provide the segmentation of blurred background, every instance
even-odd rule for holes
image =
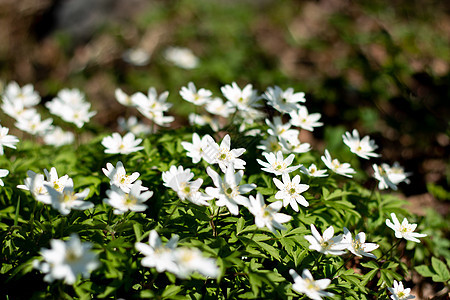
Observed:
[[[402,195],[412,204],[410,208],[416,214],[423,215],[426,207],[433,207],[444,216],[448,216],[450,195],[449,189],[450,41],[450,1],[413,1],[365,1],[325,0],[321,1],[229,0],[164,1],[158,0],[0,0],[0,80],[5,84],[15,80],[21,85],[32,83],[45,101],[50,101],[61,88],[78,88],[85,92],[97,114],[93,120],[100,129],[117,130],[117,117],[124,115],[124,107],[115,100],[114,91],[118,86],[129,94],[155,87],[159,92],[170,91],[169,101],[177,104],[169,112],[177,118],[172,127],[187,126],[187,113],[194,111],[193,105],[181,100],[178,91],[190,81],[220,96],[220,87],[235,81],[242,87],[249,82],[262,93],[267,87],[277,85],[284,89],[290,87],[305,92],[309,111],[321,113],[325,127],[303,137],[321,152],[326,146],[332,153],[344,151],[341,134],[356,127],[362,135],[369,135],[377,141],[383,162],[391,164],[397,160],[411,175],[411,184],[401,186]],[[167,50],[171,47],[188,48],[199,60],[195,68],[181,67],[167,60]],[[361,165],[371,173],[371,164]],[[2,125],[8,119],[2,115]]]

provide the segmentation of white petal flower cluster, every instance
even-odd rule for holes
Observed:
[[[83,201],[88,195],[90,190],[89,187],[78,193],[75,193],[72,180],[64,187],[62,191],[59,191],[50,186],[46,185],[45,186],[49,195],[52,207],[57,210],[63,215],[68,215],[72,209],[77,210],[84,210],[89,209],[94,207],[94,203],[87,201]]]
[[[53,120],[50,118],[42,120],[40,115],[34,107],[35,105],[39,104],[41,99],[38,93],[36,92],[31,84],[21,87],[15,82],[11,82],[7,86],[2,96],[3,101],[1,107],[3,112],[16,120],[15,126],[19,129],[30,134],[35,135],[44,136],[53,128],[52,124]]]
[[[110,179],[110,185],[114,185],[119,188],[125,193],[129,193],[132,185],[136,181],[140,174],[138,172],[134,172],[130,175],[127,175],[125,168],[122,162],[118,161],[115,168],[111,163],[107,163],[106,168],[102,168],[103,173]],[[146,190],[148,189],[142,186],[142,190]]]
[[[121,188],[116,185],[112,185],[110,189],[105,192],[108,198],[104,198],[103,202],[113,207],[114,209],[114,214],[122,214],[128,211],[141,212],[146,210],[148,206],[144,204],[149,198],[153,196],[153,191],[148,191],[147,192],[148,188],[142,186],[142,182],[139,180],[128,186],[130,191],[126,192]]]
[[[4,178],[5,177],[9,174],[9,170],[5,169],[0,169],[0,178]],[[4,183],[2,179],[0,179],[0,186],[4,186]]]
[[[304,236],[310,243],[309,249],[317,251],[324,254],[341,255],[345,253],[344,249],[347,250],[359,257],[365,256],[373,258],[378,258],[373,254],[371,252],[379,247],[379,245],[374,243],[366,243],[366,236],[364,232],[358,233],[353,239],[351,232],[347,228],[343,228],[344,233],[334,237],[334,230],[333,226],[328,227],[321,236],[313,224],[311,224],[311,229],[312,235]]]
[[[299,212],[298,203],[305,207],[308,207],[309,205],[308,201],[300,194],[309,189],[309,185],[304,184],[300,184],[301,177],[297,175],[291,180],[289,174],[285,173],[281,175],[283,181],[281,181],[276,178],[272,178],[279,191],[275,194],[275,198],[278,199],[283,200],[283,206],[286,207],[290,205],[294,211]]]
[[[16,145],[19,141],[19,140],[16,136],[12,135],[8,135],[9,129],[10,128],[4,127],[0,125],[0,155],[4,155],[4,148],[2,147],[8,147],[14,149],[16,149]]]
[[[351,233],[348,229],[344,227],[344,232],[343,237],[344,243],[348,244],[347,250],[348,250],[355,255],[360,257],[365,256],[376,259],[377,257],[373,254],[369,252],[371,252],[379,247],[379,245],[374,243],[367,243],[365,242],[366,238],[366,236],[364,232],[362,232],[358,233],[353,239]]]
[[[408,177],[411,173],[405,173],[403,168],[396,162],[392,167],[384,163],[379,166],[373,163],[374,172],[373,177],[379,181],[378,187],[380,190],[390,188],[397,191],[397,185],[402,182],[410,183]]]
[[[149,244],[138,242],[135,245],[136,249],[145,256],[140,263],[145,267],[154,268],[159,272],[168,271],[183,279],[188,278],[192,273],[197,272],[206,277],[217,278],[219,274],[219,269],[216,260],[212,258],[208,258],[203,256],[200,250],[195,248],[177,247],[178,237],[177,235],[173,236],[164,246],[158,234],[155,230],[151,230],[149,237]]]
[[[288,215],[279,212],[282,207],[282,202],[280,201],[273,202],[268,205],[265,204],[263,196],[258,192],[256,196],[257,197],[249,196],[249,204],[248,208],[250,212],[254,215],[255,219],[255,225],[259,228],[266,227],[273,232],[276,233],[276,229],[283,230],[287,229],[281,224],[291,221],[292,217]]]
[[[293,111],[297,110],[299,107],[299,102],[305,102],[305,93],[301,92],[294,93],[294,88],[289,88],[284,91],[278,86],[268,87],[266,91],[262,97],[267,100],[269,105],[270,105],[280,112],[289,114]]]
[[[243,148],[234,149],[230,149],[231,145],[231,137],[227,134],[222,140],[220,145],[216,143],[211,137],[211,139],[207,138],[208,145],[203,152],[203,159],[210,164],[218,164],[221,170],[225,173],[227,168],[231,166],[235,169],[245,169],[246,162],[238,157],[242,155],[246,150]]]
[[[200,137],[197,133],[193,133],[192,138],[192,143],[186,142],[185,141],[181,142],[181,144],[186,151],[188,151],[187,156],[191,157],[193,163],[197,163],[203,158],[205,151],[208,147],[210,144],[214,143],[214,139],[209,135],[206,135],[201,138]]]
[[[3,101],[11,103],[20,103],[24,107],[29,108],[27,107],[32,107],[40,103],[41,99],[39,95],[34,89],[33,84],[27,84],[22,87],[19,86],[19,84],[13,81],[8,84],[5,89],[3,95]]]
[[[332,158],[328,150],[326,148],[325,152],[325,156],[322,156],[321,159],[330,170],[340,175],[352,178],[352,174],[356,173],[356,172],[351,166],[349,163],[340,163],[338,159],[332,159]]]
[[[231,105],[233,107],[240,111],[250,111],[261,106],[259,102],[260,98],[257,92],[251,84],[247,84],[242,90],[234,81],[231,85],[226,85],[221,88],[221,92]]]
[[[249,206],[249,199],[242,195],[248,193],[257,187],[255,184],[246,184],[240,185],[244,172],[241,170],[235,173],[233,166],[229,166],[225,171],[223,178],[216,172],[212,168],[208,167],[207,172],[213,181],[215,187],[208,187],[204,190],[208,195],[216,199],[216,205],[220,207],[226,206],[233,215],[238,215],[239,211],[238,205]]]
[[[163,54],[163,55],[166,60],[181,68],[186,69],[193,69],[197,67],[199,63],[199,60],[190,49],[181,47],[170,47],[166,49],[165,50]]]
[[[184,100],[194,104],[194,105],[198,105],[200,106],[210,102],[212,99],[212,92],[201,87],[198,91],[196,87],[193,82],[189,82],[187,87],[182,87],[179,93],[180,95]]]
[[[162,173],[162,178],[164,182],[164,185],[170,188],[176,192],[181,200],[187,200],[197,205],[202,205],[209,206],[208,200],[213,198],[199,191],[200,188],[204,180],[200,178],[194,181],[190,181],[195,175],[188,169],[184,169],[183,166],[171,166],[169,170]]]
[[[85,96],[80,90],[76,89],[64,89],[59,91],[56,97],[51,101],[46,103],[46,106],[52,114],[56,115],[63,119],[64,121],[75,124],[78,128],[82,128],[96,113],[95,111],[90,111],[91,107],[91,104],[85,100]]]
[[[272,173],[278,176],[279,175],[287,174],[296,170],[302,165],[290,166],[295,158],[294,154],[289,155],[285,160],[282,153],[283,152],[279,151],[276,153],[269,153],[263,152],[263,156],[266,158],[267,162],[257,159],[257,162],[264,167],[262,170],[269,173]]]
[[[417,238],[428,236],[426,234],[422,234],[415,232],[414,232],[417,226],[417,224],[410,224],[406,218],[403,219],[402,223],[399,222],[395,213],[391,213],[391,215],[392,221],[388,219],[386,219],[386,225],[394,231],[397,238],[404,238],[404,239],[418,243],[421,241]]]
[[[133,104],[139,112],[154,123],[160,126],[167,126],[174,120],[174,116],[165,116],[164,113],[168,111],[172,104],[167,102],[167,98],[170,92],[166,91],[158,95],[156,89],[150,86],[147,96],[140,92],[135,93],[131,96],[131,100]]]
[[[52,167],[49,173],[45,168],[44,171],[46,180],[44,179],[44,175],[36,173],[30,170],[26,172],[28,176],[24,181],[24,185],[18,185],[17,188],[30,191],[37,201],[50,205],[57,210],[63,215],[68,215],[72,209],[79,210],[83,210],[93,208],[94,204],[84,200],[88,195],[90,191],[88,187],[81,192],[75,194],[73,181],[67,174],[58,178],[56,168]]]
[[[328,175],[326,170],[319,170],[315,164],[311,164],[309,168],[307,168],[303,166],[300,169],[301,172],[311,177],[327,177]]]
[[[304,294],[311,299],[316,300],[320,300],[324,297],[331,297],[335,294],[328,292],[324,291],[331,283],[331,279],[326,279],[314,280],[310,271],[306,269],[303,270],[301,278],[295,270],[291,269],[289,272],[293,278],[294,282],[292,289],[300,293]]]
[[[132,116],[127,119],[123,118],[124,117],[119,117],[117,121],[118,121],[119,129],[123,132],[130,132],[137,136],[143,135],[147,135],[152,133],[152,130],[150,126],[138,120],[136,116]]]
[[[411,295],[411,290],[412,289],[408,288],[405,289],[402,282],[397,282],[399,281],[394,280],[394,284],[392,288],[390,287],[388,287],[389,292],[393,293],[392,294],[390,298],[393,300],[404,300],[415,299],[415,296]]]
[[[44,143],[48,145],[52,145],[57,147],[65,145],[72,144],[74,141],[75,137],[73,133],[69,131],[64,131],[61,127],[57,126],[55,126],[47,132],[43,137]]]
[[[42,248],[41,253],[43,261],[34,261],[34,267],[44,273],[45,273],[44,280],[48,282],[52,282],[55,280],[62,280],[67,284],[71,285],[76,282],[78,275],[80,275],[85,278],[89,278],[91,272],[99,266],[99,262],[96,254],[91,250],[93,245],[87,242],[82,243],[77,234],[71,234],[69,241],[55,240],[50,241],[51,248],[49,249]]]
[[[311,226],[311,231],[312,235],[307,235],[303,237],[311,244],[309,247],[310,250],[314,250],[327,255],[329,254],[334,255],[341,255],[345,253],[343,250],[347,249],[347,243],[343,240],[343,236],[341,235],[334,237],[334,230],[333,226],[328,227],[323,233],[322,237],[315,227],[312,223]]]
[[[359,132],[355,129],[351,133],[346,131],[343,137],[343,141],[350,149],[350,151],[361,157],[365,159],[369,159],[371,157],[379,157],[380,155],[373,152],[378,148],[374,141],[369,138],[369,136],[366,136],[360,139]]]
[[[30,170],[26,172],[28,177],[24,180],[24,185],[18,185],[17,188],[30,191],[37,200],[46,204],[51,204],[51,199],[47,189],[47,186],[52,188],[59,192],[62,192],[66,186],[73,186],[73,181],[67,174],[59,178],[55,167],[51,167],[50,172],[46,169],[44,169],[45,178],[43,174],[36,173]]]
[[[309,143],[303,143],[299,140],[299,136],[300,132],[296,129],[291,129],[292,124],[288,123],[283,124],[281,117],[274,117],[272,122],[268,119],[266,119],[266,124],[270,127],[267,131],[270,137],[276,137],[283,152],[286,153],[304,153],[310,151],[311,147]]]
[[[114,133],[110,136],[104,137],[101,143],[105,148],[105,153],[114,154],[129,154],[143,149],[143,146],[137,146],[143,141],[140,138],[136,139],[133,133],[129,132],[122,137],[119,133]]]
[[[314,131],[314,127],[319,127],[323,126],[323,123],[317,121],[321,118],[321,114],[317,113],[310,114],[305,106],[299,105],[298,109],[289,113],[290,117],[291,117],[290,122],[293,126],[296,126],[309,131]]]

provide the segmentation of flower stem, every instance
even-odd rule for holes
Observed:
[[[177,209],[181,201],[181,199],[178,199],[178,200],[173,209],[166,219],[165,219],[164,223],[162,227],[164,228],[167,224],[168,222],[171,218],[174,213]]]
[[[323,253],[320,254],[320,255],[315,261],[311,269],[312,270],[314,269],[317,264],[321,261],[323,257]]]
[[[384,257],[388,254],[395,248],[400,244],[401,240],[400,238],[390,249],[379,258],[375,261],[378,262]]]
[[[351,261],[353,257],[351,256],[335,271],[335,276],[332,278],[334,279],[338,277],[337,275],[340,269],[342,269],[347,263]]]

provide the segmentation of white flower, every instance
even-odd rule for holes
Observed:
[[[405,217],[400,225],[400,223],[397,218],[395,214],[396,213],[391,213],[391,216],[394,223],[390,222],[392,221],[388,219],[386,219],[386,225],[395,231],[395,236],[398,238],[403,238],[420,244],[420,240],[416,238],[418,238],[427,236],[426,234],[422,234],[414,232],[417,226],[417,224],[409,224],[408,220]]]
[[[151,55],[147,51],[142,48],[130,48],[132,49],[127,49],[122,55],[122,59],[126,62],[135,66],[145,66],[149,63]]]
[[[132,107],[134,106],[131,96],[127,95],[122,89],[118,88],[116,88],[115,93],[115,97],[117,101],[121,104],[125,106]]]
[[[181,68],[188,69],[193,69],[197,67],[199,63],[199,59],[195,56],[191,50],[187,48],[175,47],[170,47],[165,50],[163,56],[164,54],[165,59],[169,61],[175,65]]]
[[[118,187],[114,185],[110,188],[112,189],[106,191],[107,198],[103,199],[103,202],[115,208],[114,210],[114,214],[122,214],[128,211],[140,212],[144,211],[149,207],[142,203],[146,202],[153,195],[153,191],[148,191],[141,193],[142,190],[148,188],[142,187],[142,182],[139,180],[132,184],[131,185],[128,194]]]
[[[6,87],[3,96],[4,100],[12,103],[16,102],[20,103],[23,107],[31,107],[37,105],[41,99],[38,93],[34,89],[33,84],[27,84],[21,87],[15,82],[10,82]]]
[[[117,121],[120,129],[123,132],[131,132],[135,135],[137,136],[142,135],[146,135],[152,133],[152,130],[150,126],[144,123],[139,121],[136,116],[132,116],[127,119],[123,118],[124,117],[119,117]]]
[[[343,176],[349,177],[351,178],[354,176],[350,175],[356,173],[356,172],[351,166],[349,163],[343,163],[341,164],[338,159],[332,159],[330,154],[328,150],[326,148],[325,152],[325,156],[321,156],[322,161],[323,161],[328,168],[334,172]]]
[[[282,153],[283,152],[279,151],[276,154],[272,153],[268,153],[264,152],[263,154],[267,161],[267,162],[257,159],[257,162],[265,168],[261,169],[266,172],[273,173],[278,176],[278,175],[287,174],[294,171],[298,169],[302,165],[292,166],[290,167],[294,159],[295,155],[293,154],[289,155],[285,160]]]
[[[411,173],[408,173],[404,172],[404,168],[400,166],[398,162],[396,162],[391,166],[393,167],[390,167],[386,164],[382,164],[383,167],[386,171],[390,180],[395,184],[400,184],[398,183],[404,182],[408,184],[410,183],[410,181],[407,177],[411,175]]]
[[[238,215],[239,211],[238,209],[238,205],[242,205],[248,207],[249,203],[248,198],[242,195],[247,193],[256,188],[256,184],[248,184],[238,185],[242,179],[243,175],[243,171],[241,170],[235,173],[234,167],[230,166],[225,170],[225,174],[223,178],[220,177],[219,174],[209,167],[208,166],[207,171],[208,175],[212,178],[215,188],[211,187],[207,187],[205,191],[208,195],[219,200],[215,202],[218,207],[226,206],[233,215]]]
[[[69,131],[65,131],[60,127],[56,126],[48,132],[43,136],[44,143],[48,145],[52,145],[57,147],[73,143],[75,138],[73,133]]]
[[[282,177],[283,182],[282,182],[276,178],[272,178],[279,191],[275,194],[275,198],[283,200],[283,206],[286,207],[290,205],[294,211],[298,212],[299,208],[297,202],[305,207],[309,207],[309,204],[305,198],[300,194],[309,189],[309,185],[304,184],[300,184],[300,176],[296,175],[291,181],[289,174],[283,172]]]
[[[326,279],[314,280],[309,270],[304,269],[301,277],[291,268],[289,272],[294,279],[294,283],[292,289],[300,293],[306,294],[306,296],[314,300],[320,300],[324,297],[331,297],[335,294],[328,292],[324,291],[331,283],[331,279]]]
[[[267,131],[271,136],[275,136],[280,139],[289,140],[294,139],[298,139],[299,131],[295,129],[290,129],[291,125],[292,124],[288,123],[283,124],[281,119],[282,118],[278,116],[273,118],[273,123],[268,119],[265,120],[266,124],[270,127]]]
[[[185,141],[181,142],[181,144],[186,151],[188,151],[187,156],[191,157],[193,163],[198,163],[203,157],[204,152],[206,148],[207,148],[209,144],[214,142],[213,138],[209,135],[205,135],[201,140],[197,133],[193,133],[192,138],[192,143],[186,142]]]
[[[311,229],[312,235],[307,235],[303,237],[310,242],[309,250],[315,250],[321,253],[326,254],[337,255],[341,255],[345,253],[345,251],[341,251],[347,248],[347,244],[343,240],[343,236],[341,235],[334,237],[334,230],[333,226],[328,227],[324,232],[322,237],[317,230],[313,224],[311,224]]]
[[[268,153],[275,153],[283,150],[283,148],[277,137],[271,136],[269,136],[267,139],[263,140],[261,140],[261,144],[257,146],[257,149],[260,149]]]
[[[63,215],[68,215],[72,209],[79,210],[84,210],[89,209],[94,207],[94,203],[87,201],[83,201],[88,195],[90,190],[88,187],[79,193],[75,193],[73,187],[69,185],[65,186],[62,192],[60,192],[48,185],[45,185],[49,194],[52,207],[57,210]]]
[[[193,113],[190,113],[188,117],[189,123],[191,125],[196,125],[203,126],[207,124],[209,125],[214,132],[218,132],[220,128],[220,125],[217,119],[206,115],[201,115]]]
[[[261,105],[257,102],[261,99],[258,95],[256,90],[254,90],[251,84],[248,84],[241,90],[237,84],[234,82],[230,85],[226,85],[220,88],[224,96],[229,102],[232,106],[236,107],[239,111],[246,111],[252,108],[260,107]]]
[[[311,164],[309,168],[303,167],[300,168],[300,171],[305,174],[312,177],[327,177],[328,175],[326,170],[318,170],[315,164]]]
[[[59,178],[57,173],[56,168],[52,167],[49,173],[46,168],[44,171],[47,180],[45,183],[46,186],[49,186],[56,190],[56,191],[61,192],[63,191],[65,186],[69,186],[73,187],[73,181],[67,174]]]
[[[205,276],[205,277],[216,278],[218,277],[220,270],[217,265],[216,259],[211,258],[207,258],[202,255],[201,251],[195,248],[180,247],[174,250],[174,260],[177,265],[177,269],[178,269],[175,273],[177,277],[184,279],[189,277],[193,272],[197,272]]]
[[[90,111],[91,104],[85,100],[85,96],[80,90],[76,89],[64,89],[59,91],[56,97],[51,101],[46,103],[46,107],[50,110],[51,113],[60,117],[65,121],[74,124],[79,128],[83,127],[85,123],[89,122],[90,118],[97,113],[94,111]]]
[[[19,129],[28,133],[32,135],[44,135],[54,127],[52,125],[53,119],[49,118],[45,120],[41,121],[41,116],[37,113],[36,113],[29,118],[24,118],[20,117],[15,124],[15,126]]]
[[[289,88],[284,92],[280,87],[276,86],[274,87],[269,87],[266,91],[262,97],[266,99],[270,105],[280,112],[283,113],[289,113],[299,108],[299,102],[305,102],[305,94],[302,92],[294,93],[293,88]]]
[[[210,113],[214,115],[217,115],[226,118],[230,116],[231,114],[235,112],[235,108],[228,102],[224,103],[222,99],[217,97],[213,99],[206,103],[205,109]]]
[[[52,282],[55,280],[64,280],[64,283],[69,284],[74,284],[79,274],[80,274],[85,278],[89,278],[89,273],[94,270],[100,265],[96,255],[91,251],[92,245],[91,243],[82,243],[77,234],[71,234],[69,241],[53,240],[50,241],[51,249],[42,248],[41,253],[44,261],[40,262],[36,261],[34,267],[45,273],[44,281],[48,282]]]
[[[291,216],[278,212],[282,207],[282,202],[278,201],[274,202],[269,205],[265,204],[263,196],[258,192],[255,199],[253,196],[249,196],[249,204],[248,208],[251,213],[255,216],[255,223],[258,228],[266,227],[273,232],[276,233],[275,229],[283,230],[287,229],[281,224],[288,222],[293,218]]]
[[[361,232],[356,235],[354,239],[353,240],[352,235],[350,231],[345,227],[344,228],[343,243],[347,243],[348,247],[347,248],[349,251],[355,255],[360,257],[365,256],[370,257],[376,259],[377,257],[373,254],[368,252],[371,252],[379,247],[379,245],[374,243],[367,243],[365,242],[366,238],[365,232]]]
[[[19,142],[19,140],[16,136],[12,135],[8,135],[9,130],[10,129],[6,127],[2,127],[0,124],[0,155],[4,155],[4,151],[3,147],[5,146],[13,149],[17,149],[16,148],[15,144]]]
[[[6,177],[9,173],[9,170],[4,169],[0,169],[0,178]],[[0,179],[0,186],[4,186],[4,183],[2,179]]]
[[[395,279],[394,282],[393,288],[389,287],[388,288],[389,292],[390,292],[394,295],[391,295],[391,299],[394,300],[406,300],[413,299],[416,297],[410,294],[411,290],[412,289],[408,288],[405,289],[402,282],[397,282]]]
[[[20,102],[19,101],[15,102],[11,102],[7,100],[1,104],[1,107],[4,113],[17,120],[22,118],[25,119],[29,119],[34,116],[37,112],[36,109],[32,108],[25,108],[25,106]]]
[[[160,126],[165,126],[174,120],[174,117],[170,116],[164,116],[164,112],[166,112],[173,104],[166,101],[169,94],[168,90],[158,95],[155,88],[151,87],[148,91],[148,96],[146,96],[142,93],[139,92],[132,95],[132,101],[140,113],[142,113],[144,116]]]
[[[46,204],[51,204],[51,199],[49,195],[45,186],[51,184],[44,180],[44,174],[38,174],[28,169],[27,174],[28,177],[24,180],[24,185],[18,185],[17,188],[30,191],[35,199]]]
[[[280,150],[284,153],[305,153],[310,151],[312,146],[308,143],[301,143],[297,136],[293,136],[293,137],[288,139],[280,138],[280,145],[282,146],[282,150]]]
[[[149,237],[149,244],[138,242],[135,244],[135,248],[142,253],[146,257],[141,260],[141,265],[145,267],[154,268],[159,272],[170,271],[168,272],[176,273],[178,270],[178,266],[175,260],[174,251],[177,245],[178,239],[178,235],[172,236],[170,240],[164,246],[158,234],[155,230],[151,230]]]
[[[203,88],[197,90],[196,86],[192,82],[188,82],[188,87],[182,87],[179,93],[182,98],[187,101],[194,104],[195,105],[203,105],[211,101],[212,92]]]
[[[365,136],[364,138],[360,139],[358,131],[355,128],[352,133],[347,132],[342,136],[344,142],[350,149],[350,151],[365,159],[369,159],[369,157],[379,157],[380,155],[373,152],[378,148],[378,147],[373,140],[370,140],[369,136]]]
[[[122,138],[119,133],[113,133],[112,136],[108,136],[104,138],[101,143],[105,148],[105,153],[116,154],[114,153],[125,154],[129,154],[143,149],[143,146],[138,146],[142,141],[142,139],[136,139],[133,133],[129,132]]]
[[[125,193],[129,193],[132,186],[135,181],[140,175],[138,172],[134,172],[130,175],[126,175],[126,171],[121,161],[118,161],[115,168],[111,163],[107,163],[106,168],[102,168],[103,173],[110,179],[110,185],[114,185],[121,189]],[[142,190],[147,190],[147,187],[142,187]]]
[[[240,156],[246,151],[245,148],[241,148],[235,149],[230,150],[231,142],[231,137],[227,134],[223,139],[220,146],[216,143],[212,139],[208,141],[208,147],[204,151],[203,157],[208,163],[213,164],[218,164],[224,174],[227,168],[231,166],[235,169],[245,169],[246,162],[244,160],[237,158]]]
[[[392,167],[384,163],[380,166],[373,164],[374,173],[373,175],[379,182],[378,188],[383,189],[392,188],[393,190],[397,190],[397,185],[402,182],[410,183],[409,179],[407,178],[411,173],[405,173],[403,168],[396,161]]]
[[[189,169],[184,170],[182,166],[176,167],[172,165],[169,171],[163,172],[162,176],[165,186],[169,187],[175,191],[178,195],[181,200],[185,200],[186,199],[197,205],[202,205],[209,206],[209,203],[205,201],[213,198],[208,196],[198,191],[200,187],[203,182],[203,179],[198,179],[194,181],[189,181],[195,176]]]
[[[290,112],[290,123],[294,126],[300,127],[311,132],[314,131],[314,127],[319,127],[323,125],[323,123],[317,121],[321,118],[321,114],[317,113],[309,114],[307,109],[305,106],[299,105],[299,107],[297,110]]]

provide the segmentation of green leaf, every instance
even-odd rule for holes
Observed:
[[[438,258],[433,257],[431,258],[432,266],[437,275],[435,275],[432,277],[433,281],[440,282],[445,282],[449,280],[450,278],[450,273],[445,263],[438,259]]]
[[[170,298],[176,295],[181,291],[181,287],[176,285],[170,285],[166,287],[163,292],[162,295],[163,298]]]
[[[431,277],[436,274],[431,270],[429,266],[425,265],[418,265],[420,266],[416,266],[415,269],[419,274],[425,277]]]

